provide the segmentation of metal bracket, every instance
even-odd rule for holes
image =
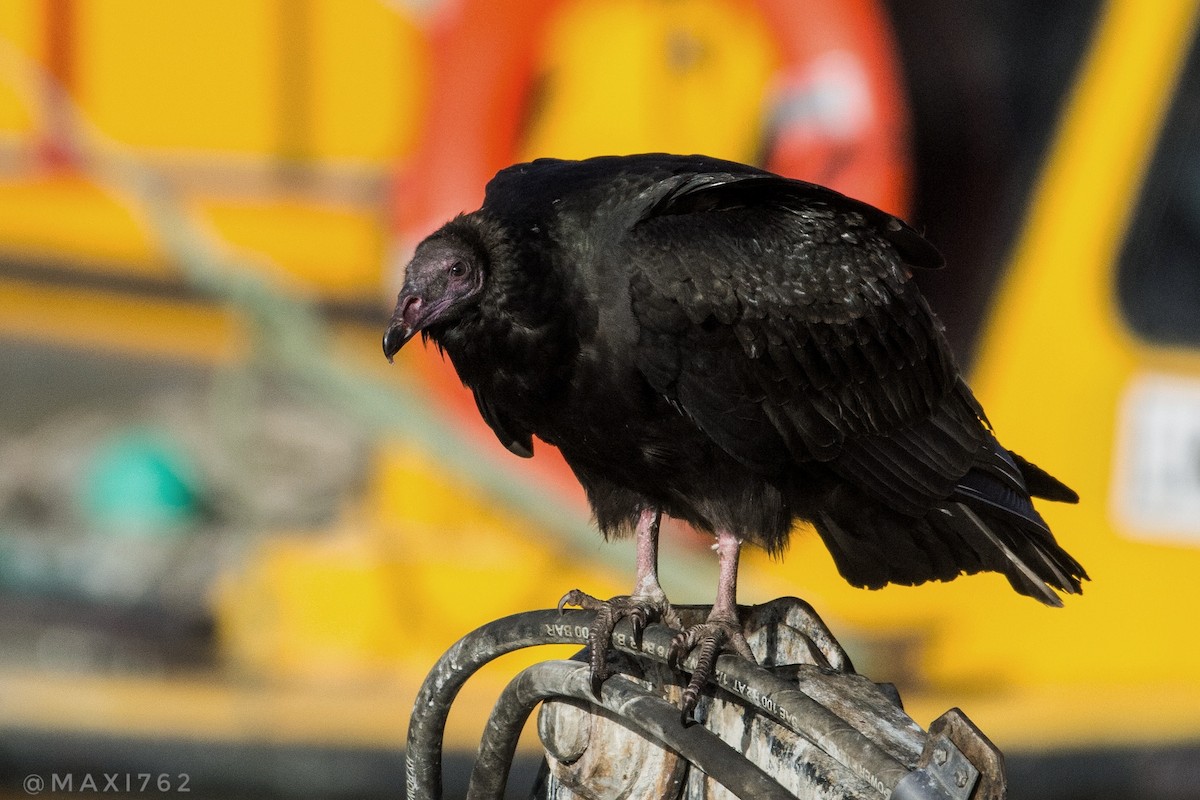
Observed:
[[[953,707],[929,726],[929,734],[915,770],[907,775],[894,788],[888,800],[1003,800],[1007,794],[1002,754],[959,709]]]

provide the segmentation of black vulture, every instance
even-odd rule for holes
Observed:
[[[999,444],[982,409],[960,374],[938,323],[912,279],[912,269],[942,267],[939,251],[893,215],[824,187],[710,157],[648,154],[573,160],[541,159],[503,169],[488,183],[482,208],[449,221],[417,246],[382,344],[389,359],[418,331],[446,352],[488,424],[509,451],[531,457],[534,436],[558,447],[585,490],[599,528],[606,537],[637,533],[637,574],[633,594],[603,602],[574,590],[562,601],[601,610],[593,644],[593,680],[598,688],[612,626],[624,616],[640,626],[653,616],[679,626],[657,577],[657,535],[663,513],[714,535],[721,568],[716,600],[706,623],[679,633],[675,658],[700,647],[702,655],[684,700],[687,714],[721,647],[750,655],[736,618],[738,548],[747,541],[779,554],[798,520],[812,522],[847,581],[861,587],[919,583],[988,570],[1004,574],[1016,591],[1051,605],[1062,605],[1057,592],[1079,593],[1086,572],[1055,540],[1030,497],[1076,503],[1077,495],[1051,475]]]

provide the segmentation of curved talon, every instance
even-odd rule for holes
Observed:
[[[640,646],[644,629],[653,618],[679,620],[678,616],[664,598],[623,595],[614,597],[607,601],[602,601],[577,589],[573,589],[562,596],[558,604],[559,613],[568,605],[596,611],[596,616],[589,632],[591,687],[594,695],[599,697],[601,685],[608,676],[607,662],[613,633],[618,623],[623,619],[629,619],[633,630],[635,643]]]
[[[682,631],[673,638],[667,653],[667,661],[668,665],[674,668],[679,668],[686,657],[694,648],[694,642],[689,642],[689,634],[695,630],[695,626]]]
[[[613,607],[609,604],[604,604],[597,612],[594,623],[589,633],[589,644],[591,652],[591,687],[593,695],[599,699],[602,684],[608,676],[607,659],[612,633],[617,621],[613,612]]]
[[[685,725],[692,721],[692,716],[704,687],[712,675],[717,658],[723,650],[730,650],[752,662],[755,660],[738,622],[711,618],[704,622],[690,627],[674,637],[667,655],[668,663],[678,669],[692,652],[696,653],[695,663],[681,702],[681,722]]]
[[[581,608],[587,610],[599,610],[604,606],[604,602],[593,596],[576,589],[572,589],[563,595],[558,602],[557,607],[558,612],[561,614],[565,607],[569,605]]]
[[[701,640],[697,657],[695,669],[692,673],[691,678],[683,693],[681,704],[680,724],[687,725],[693,721],[692,715],[697,705],[701,692],[711,676],[718,655],[721,649],[720,637],[716,635],[708,635]]]
[[[640,648],[642,642],[644,630],[650,621],[650,617],[648,609],[643,605],[638,604],[633,607],[626,616],[630,621],[633,632],[634,645]]]

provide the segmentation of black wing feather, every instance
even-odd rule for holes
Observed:
[[[474,396],[478,409],[481,415],[503,445],[511,452],[524,458],[530,458],[533,454],[533,446],[532,435],[529,431],[523,429],[504,414],[479,391],[475,391]]]
[[[902,260],[912,266],[936,270],[944,266],[944,260],[939,251],[924,238],[901,220],[875,207],[818,184],[784,178],[768,173],[736,173],[702,172],[679,176],[662,184],[637,221],[666,216],[750,208],[761,209],[765,202],[777,202],[793,210],[798,205],[814,206],[819,204],[858,215],[879,234],[894,246]]]
[[[718,444],[744,443],[746,426],[753,427],[758,441],[764,419],[795,460],[830,460],[841,455],[847,437],[882,434],[908,425],[928,415],[957,382],[955,367],[940,339],[940,331],[912,282],[907,261],[926,267],[941,266],[936,250],[902,222],[883,212],[819,186],[772,176],[717,173],[676,177],[661,183],[656,196],[652,191],[624,243],[633,267],[634,310],[641,329],[637,362],[653,387],[682,406]],[[753,413],[711,400],[718,393],[755,399]],[[778,448],[773,448],[762,469],[778,463]],[[736,456],[747,464],[747,452]]]

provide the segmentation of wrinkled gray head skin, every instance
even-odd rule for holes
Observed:
[[[405,269],[403,285],[383,340],[383,350],[389,361],[416,333],[429,331],[430,327],[449,324],[460,318],[463,312],[476,304],[483,289],[485,274],[484,258],[476,249],[458,237],[434,234],[419,245],[414,256]]]

